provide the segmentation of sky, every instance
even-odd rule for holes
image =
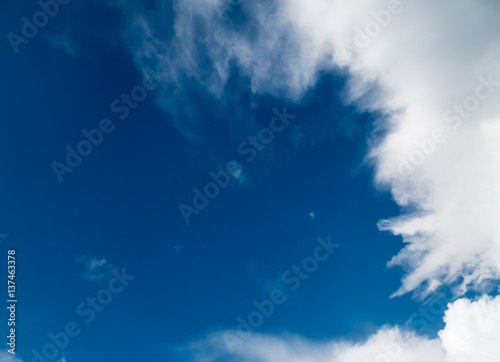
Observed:
[[[498,362],[500,358],[500,127],[499,4],[497,0],[308,0],[45,0],[29,2],[1,1],[0,6],[2,81],[0,144],[3,175],[0,179],[0,240],[6,284],[15,269],[15,304],[4,290],[4,344],[0,348],[0,362],[107,362],[111,361],[306,362]]]

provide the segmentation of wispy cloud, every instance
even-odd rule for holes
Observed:
[[[53,36],[49,37],[49,43],[55,47],[60,49],[66,52],[72,56],[76,56],[77,54],[77,49],[76,51],[75,43],[66,35],[61,35],[57,36]]]
[[[113,269],[113,265],[109,263],[106,259],[97,257],[91,257],[87,255],[82,255],[77,257],[75,261],[84,265],[85,270],[82,274],[83,278],[93,281],[99,281],[108,278],[111,274],[111,270]]]

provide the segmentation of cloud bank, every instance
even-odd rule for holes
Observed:
[[[322,342],[313,342],[294,336],[274,336],[254,334],[245,339],[241,339],[236,343],[227,344],[224,335],[235,331],[226,331],[214,334],[203,340],[194,342],[187,347],[194,360],[201,362],[223,361],[252,361],[275,362],[289,361],[298,362],[351,362],[355,361],[366,362],[419,362],[424,360],[430,362],[469,362],[473,361],[496,362],[500,357],[500,348],[497,342],[500,337],[500,298],[484,297],[474,302],[463,298],[449,305],[445,316],[446,326],[436,339],[429,339],[398,328],[384,328],[364,342],[356,344],[344,341]]]

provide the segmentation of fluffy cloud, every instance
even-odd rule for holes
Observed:
[[[491,15],[500,11],[500,4],[489,1],[417,1],[402,1],[396,6],[390,1],[323,1],[305,2],[290,0],[283,5],[288,17],[309,47],[323,50],[323,56],[333,54],[333,62],[349,71],[351,80],[346,99],[368,110],[381,112],[382,116],[376,130],[383,136],[374,136],[370,158],[375,167],[377,184],[390,188],[396,202],[407,210],[403,216],[380,222],[380,228],[402,236],[407,245],[389,264],[402,266],[409,271],[397,295],[416,289],[424,284],[427,290],[458,280],[463,282],[463,292],[467,286],[484,287],[486,282],[499,277],[500,263],[500,231],[498,221],[500,217],[500,156],[498,149],[500,142],[500,70],[494,61],[500,54],[500,43],[495,35],[500,28]]]
[[[485,297],[475,302],[465,299],[461,299],[455,302],[445,315],[446,328],[439,333],[440,338],[444,347],[448,352],[449,360],[453,362],[468,362],[472,361],[493,362],[500,360],[500,347],[497,342],[500,341],[500,297],[493,298]]]
[[[445,318],[446,326],[436,339],[428,339],[398,328],[384,328],[363,343],[352,343],[345,341],[321,342],[313,342],[292,336],[274,336],[255,334],[236,343],[227,344],[225,334],[238,332],[227,331],[213,334],[203,340],[191,343],[187,348],[197,362],[205,362],[218,361],[225,357],[224,361],[246,361],[279,362],[283,361],[304,362],[350,362],[354,361],[367,362],[419,362],[424,360],[430,362],[469,362],[473,361],[496,362],[500,357],[500,347],[497,342],[500,337],[500,296],[495,299],[484,297],[474,302],[466,299],[461,299],[450,305]]]

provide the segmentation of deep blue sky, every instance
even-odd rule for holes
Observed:
[[[389,299],[390,294],[400,287],[401,270],[386,270],[386,263],[401,247],[401,240],[379,231],[375,225],[379,219],[400,214],[388,193],[374,187],[370,167],[364,163],[373,116],[343,105],[339,98],[344,82],[342,73],[324,73],[317,85],[296,103],[285,98],[251,94],[247,80],[234,69],[226,91],[232,95],[230,104],[220,105],[204,96],[205,90],[191,84],[185,103],[192,102],[203,122],[203,142],[189,140],[174,126],[177,115],[161,109],[156,102],[161,93],[156,89],[122,122],[110,110],[110,102],[142,82],[142,77],[118,34],[119,14],[96,3],[87,6],[75,1],[65,5],[54,19],[15,54],[6,37],[2,43],[2,119],[0,123],[0,153],[2,157],[0,232],[9,234],[0,249],[16,248],[18,259],[18,357],[31,362],[31,348],[41,349],[49,341],[47,333],[61,331],[69,320],[77,321],[84,327],[63,352],[68,362],[183,360],[171,349],[220,329],[237,327],[236,317],[250,314],[253,300],[269,297],[269,282],[313,252],[317,237],[329,235],[342,246],[259,328],[259,332],[296,333],[315,340],[335,336],[361,339],[385,323],[404,324],[420,305],[407,297]],[[80,255],[104,259],[113,266],[137,277],[87,326],[75,312],[77,306],[105,286],[109,275],[96,282],[82,276],[86,265],[75,261]],[[186,226],[177,205],[191,200],[193,187],[203,187],[210,179],[208,174],[232,159],[239,161],[250,180],[245,187],[233,182]],[[274,108],[286,108],[297,116],[256,161],[247,163],[237,151],[238,144],[252,134],[244,125],[251,118],[261,127],[268,126]],[[95,128],[103,117],[110,117],[117,128],[60,184],[50,165],[65,158],[67,144],[74,147],[82,138],[81,130]],[[35,2],[24,3],[8,0],[1,3],[1,34],[20,31],[21,17],[39,10]],[[51,41],[60,34],[68,34],[76,50],[75,56]],[[296,146],[293,138],[302,133],[302,141]]]

